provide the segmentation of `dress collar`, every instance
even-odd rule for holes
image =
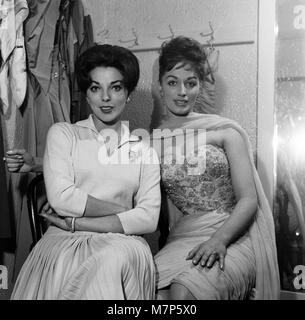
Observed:
[[[126,143],[127,142],[138,142],[142,139],[139,136],[131,134],[129,129],[128,122],[129,121],[121,121],[121,128],[122,132],[120,146]],[[87,119],[76,122],[75,125],[89,129],[97,133],[98,134],[100,134],[96,128],[94,123],[93,116],[91,113]]]

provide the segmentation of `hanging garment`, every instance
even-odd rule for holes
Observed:
[[[39,156],[43,155],[47,131],[52,124],[56,122],[63,121],[70,122],[70,91],[64,64],[61,59],[58,46],[54,45],[56,33],[56,23],[59,18],[59,11],[61,0],[55,0],[51,1],[47,0],[42,2],[38,2],[33,13],[26,22],[25,27],[25,36],[27,43],[26,47],[28,56],[29,76],[31,89],[28,93],[28,100],[34,105],[32,115],[35,121],[27,118],[24,124],[24,129],[28,148],[33,149],[28,145],[31,138],[36,150],[33,155]],[[34,138],[31,128],[34,121],[36,132]],[[28,102],[26,108],[30,107]]]
[[[88,22],[82,22],[81,1],[44,0],[42,1],[33,1],[31,8],[31,13],[25,24],[25,34],[28,59],[28,86],[26,100],[22,110],[23,114],[24,146],[32,155],[42,157],[44,152],[46,137],[49,127],[56,122],[70,121],[71,89],[70,91],[71,82],[76,82],[70,80],[70,66],[73,66],[78,53],[78,46],[85,48],[88,39],[86,26]],[[23,218],[28,216],[25,195],[15,193],[21,204],[21,209],[16,208],[18,213],[17,240],[18,244],[16,253],[15,276],[18,272],[27,255],[31,243],[29,227],[29,222]],[[62,26],[62,32],[64,36],[59,37],[60,26]],[[68,37],[68,45],[61,42]],[[82,36],[77,44],[79,31]],[[73,8],[69,11],[64,11],[68,9],[67,4]],[[65,24],[64,18],[69,20],[69,24]],[[74,16],[73,25],[71,21],[70,16]],[[74,98],[79,105],[80,98]],[[85,31],[80,28],[84,24]],[[85,110],[80,107],[76,110]],[[28,180],[32,177],[28,174]],[[74,118],[78,120],[78,115]]]
[[[27,20],[25,24],[25,32],[26,48],[29,68],[32,73],[37,79],[44,92],[47,93],[50,85],[52,66],[52,54],[53,50],[56,24],[59,14],[59,8],[60,0],[45,0],[37,3],[35,14],[30,17]]]
[[[34,109],[36,129],[36,156],[43,157],[46,139],[48,130],[53,123],[60,122],[70,122],[70,94],[68,78],[63,67],[60,63],[59,58],[58,47],[55,45],[53,52],[51,79],[47,94],[45,94],[43,90],[39,90],[39,87],[33,90],[38,94],[34,98],[35,109]],[[30,82],[35,86],[36,83]]]
[[[91,20],[90,16],[85,16],[83,5],[81,1],[71,0],[61,0],[60,9],[60,16],[57,23],[55,42],[60,49],[59,54],[59,58],[64,67],[66,74],[69,79],[71,98],[71,103],[70,118],[72,123],[88,117],[91,111],[86,106],[85,99],[79,91],[74,71],[76,59],[81,53],[94,44]]]
[[[23,103],[26,93],[26,60],[23,31],[23,23],[28,15],[28,8],[26,0],[7,0],[1,2],[0,48],[1,56],[0,81],[0,103],[2,113],[8,117],[15,113],[14,108],[19,108]],[[11,188],[16,188],[19,184],[19,177],[16,177],[17,182],[12,183],[13,179],[9,179],[7,189],[6,176],[6,170],[1,160],[0,169],[0,190],[1,194],[0,211],[0,238],[12,238],[14,229],[12,224],[14,213],[14,208],[18,208],[15,212],[19,212],[20,205],[19,197],[16,202]],[[1,139],[0,148],[0,159],[2,159],[4,154],[2,136],[2,130],[0,130]],[[19,192],[16,189],[16,194]],[[10,196],[10,201],[7,200]],[[8,208],[8,203],[11,206]]]
[[[72,21],[77,35],[78,41],[74,46],[74,62],[78,56],[86,50],[94,45],[93,30],[91,16],[87,15],[83,17],[83,28],[75,29],[78,24],[77,21],[79,21],[78,15],[72,16]],[[91,110],[86,101],[85,97],[79,90],[75,74],[74,73],[74,67],[71,71],[71,94],[72,92],[71,101],[71,122],[76,122],[87,118],[91,111]],[[83,8],[79,13],[79,17],[84,14]],[[79,2],[79,6],[81,6],[81,2]]]
[[[0,98],[2,102],[2,110],[5,114],[10,107],[20,107],[24,100],[26,92],[26,57],[23,32],[23,23],[28,15],[28,9],[26,0],[7,0],[2,10],[3,14],[0,32],[0,46],[2,61],[0,72]]]
[[[8,197],[6,181],[6,174],[5,170],[4,163],[2,160],[4,155],[3,148],[3,140],[1,122],[0,123],[0,192],[1,196],[0,207],[0,239],[6,238],[10,238],[11,236],[11,224],[9,212],[8,201]]]
[[[44,151],[46,134],[49,128],[54,122],[63,121],[69,122],[69,116],[70,96],[69,89],[65,82],[59,83],[59,76],[58,65],[56,62],[58,49],[54,48],[54,42],[56,23],[59,16],[59,8],[60,0],[42,0],[40,1],[32,1],[31,10],[30,14],[24,25],[26,45],[28,74],[28,81],[26,99],[21,109],[22,113],[23,139],[23,147],[27,150],[34,156],[42,156]],[[12,196],[14,200],[14,208],[16,220],[16,241],[17,245],[15,255],[15,262],[13,274],[13,278],[17,275],[29,252],[32,241],[30,228],[28,218],[28,214],[26,198],[26,188],[33,175],[19,175],[11,175],[11,182],[10,187],[12,191]]]

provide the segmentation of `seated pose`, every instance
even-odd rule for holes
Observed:
[[[120,118],[130,94],[136,86],[139,78],[139,66],[137,58],[127,49],[121,47],[108,45],[98,45],[89,49],[80,56],[76,64],[76,69],[79,86],[86,96],[93,113],[87,119],[74,124],[64,123],[55,123],[48,132],[43,165],[44,176],[48,200],[53,210],[42,214],[51,224],[46,233],[33,249],[22,267],[10,299],[153,299],[155,294],[155,272],[153,259],[149,246],[140,235],[155,231],[158,222],[160,205],[160,168],[153,150],[137,136],[130,134],[128,127]],[[154,161],[146,160],[154,157]]]
[[[171,228],[166,244],[155,256],[157,275],[158,299],[247,299],[254,291],[256,299],[277,299],[279,294],[279,278],[272,213],[265,196],[253,160],[252,153],[246,132],[236,122],[211,114],[199,114],[191,111],[206,75],[205,71],[206,55],[197,41],[184,37],[177,37],[162,45],[159,61],[159,76],[161,96],[167,109],[167,117],[156,132],[152,133],[152,140],[160,156],[162,185],[167,198],[169,214],[174,210],[180,214]]]

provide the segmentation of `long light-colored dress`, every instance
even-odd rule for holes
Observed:
[[[186,256],[196,245],[207,240],[217,231],[230,215],[236,203],[232,186],[228,161],[222,148],[211,145],[207,145],[200,150],[205,157],[201,159],[191,155],[181,164],[162,164],[162,181],[166,192],[173,204],[181,211],[183,215],[171,230],[166,246],[156,255],[155,259],[157,268],[158,288],[164,288],[174,282],[182,284],[190,290],[194,297],[201,300],[214,299],[245,299],[255,285],[255,258],[248,232],[235,243],[228,248],[225,260],[225,270],[220,272],[218,262],[209,270],[199,265],[193,265],[192,260],[186,260]],[[196,167],[202,172],[189,172]],[[198,164],[198,159],[203,162]]]
[[[97,131],[91,116],[87,120],[81,121],[73,125],[66,123],[57,123],[49,130],[44,161],[44,175],[48,199],[53,208],[61,215],[79,217],[83,214],[89,194],[101,200],[117,203],[127,209],[118,214],[125,234],[109,233],[100,233],[77,231],[73,233],[51,226],[29,255],[20,272],[11,297],[13,299],[153,299],[155,292],[155,271],[153,259],[149,246],[140,235],[155,231],[158,222],[160,203],[160,164],[148,162],[144,159],[153,156],[153,151],[137,137],[130,134],[127,126],[122,124],[123,133],[120,145],[111,156],[107,157],[104,137]],[[119,151],[130,160],[129,164],[116,163],[115,153]]]
[[[253,288],[254,295],[250,298],[261,299],[279,299],[280,286],[273,217],[254,164],[252,149],[246,132],[234,121],[212,114],[203,114],[191,113],[187,116],[171,119],[162,123],[158,130],[153,133],[152,140],[161,160],[162,178],[169,201],[169,212],[170,216],[178,212],[181,218],[175,219],[165,246],[155,257],[157,272],[157,289],[165,288],[174,282],[180,283],[188,288],[196,299],[246,299]],[[191,140],[184,140],[194,137],[194,132],[198,132],[198,137],[204,136],[206,131],[233,128],[242,136],[247,148],[252,170],[258,201],[258,208],[252,223],[247,232],[242,235],[233,243],[228,246],[225,261],[225,270],[221,272],[217,263],[210,269],[193,265],[191,260],[186,260],[188,253],[197,245],[208,239],[229,217],[235,205],[235,199],[231,181],[229,164],[224,150],[213,145],[206,145],[205,139],[199,140],[192,145]],[[184,162],[179,160],[179,149],[184,150],[187,157]],[[174,153],[174,163],[169,160]]]

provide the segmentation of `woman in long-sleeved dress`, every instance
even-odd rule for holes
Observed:
[[[100,45],[91,48],[81,55],[76,65],[79,85],[82,91],[86,93],[92,112],[88,119],[73,124],[65,123],[53,124],[48,133],[43,168],[48,201],[53,209],[50,214],[43,214],[46,219],[52,223],[45,234],[33,249],[24,264],[17,279],[11,298],[16,299],[153,299],[155,291],[155,270],[150,248],[141,235],[155,231],[158,222],[160,202],[160,168],[154,152],[137,136],[130,134],[128,126],[119,120],[128,100],[130,94],[136,86],[139,78],[139,67],[137,59],[129,50],[116,46]]]

